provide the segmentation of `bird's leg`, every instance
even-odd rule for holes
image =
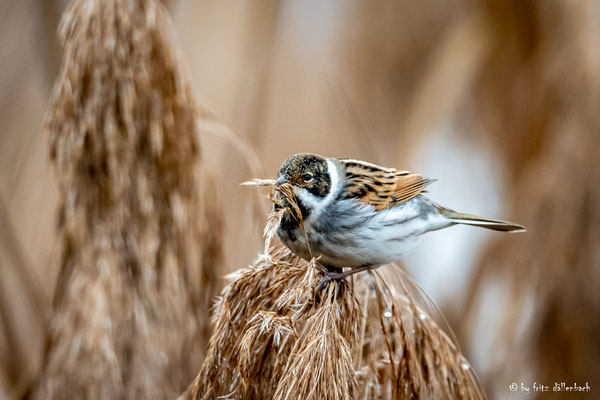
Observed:
[[[376,268],[378,266],[372,265],[364,265],[359,267],[351,269],[347,271],[335,272],[329,272],[324,275],[322,279],[316,287],[316,291],[320,291],[326,288],[330,282],[334,281],[340,281],[356,273]]]

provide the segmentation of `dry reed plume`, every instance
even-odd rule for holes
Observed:
[[[428,314],[413,301],[407,284],[392,271],[384,281],[379,272],[355,275],[349,282],[332,282],[321,292],[315,290],[322,277],[316,259],[308,262],[299,258],[283,247],[268,248],[276,226],[271,218],[266,230],[266,249],[253,266],[237,271],[217,302],[213,320],[214,330],[206,359],[196,379],[183,395],[181,399],[208,399],[225,398],[248,399],[321,399],[456,398],[475,399],[484,397],[472,369],[459,350]],[[291,204],[291,212],[295,208],[292,195],[284,189],[282,194]],[[270,181],[256,181],[268,185]]]
[[[206,359],[198,376],[181,398],[188,399],[234,398],[239,399],[343,399],[364,398],[375,399],[398,398],[484,398],[474,374],[459,350],[426,312],[412,301],[405,286],[392,277],[395,271],[386,271],[391,275],[384,280],[379,272],[357,275],[351,283],[332,283],[321,293],[314,292],[321,275],[314,265],[296,257],[287,248],[276,247],[269,256],[262,255],[255,264],[234,274],[235,279],[224,290],[217,304],[213,321],[214,329]],[[395,280],[396,284],[385,284]]]
[[[37,398],[163,398],[175,396],[182,391],[200,366],[209,334],[209,303],[218,288],[222,223],[215,191],[201,166],[197,124],[198,110],[191,88],[180,70],[176,53],[171,46],[169,18],[162,5],[153,0],[77,0],[70,5],[63,18],[60,33],[64,46],[64,57],[47,116],[51,158],[56,170],[61,201],[58,235],[63,244],[61,267],[46,343],[45,361],[34,391]]]

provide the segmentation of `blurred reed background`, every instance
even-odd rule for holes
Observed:
[[[274,177],[281,161],[291,154],[303,151],[356,158],[414,171],[440,180],[429,188],[431,198],[453,209],[519,222],[529,228],[526,234],[502,235],[461,226],[429,234],[404,264],[441,308],[490,398],[525,398],[525,393],[509,391],[509,383],[590,383],[590,399],[600,388],[600,253],[600,134],[600,1],[422,1],[266,1],[240,2],[173,0],[167,2],[182,56],[179,67],[189,79],[201,106],[203,122],[198,131],[203,173],[219,177],[213,191],[224,215],[223,262],[214,261],[219,276],[252,263],[262,248],[262,230],[269,205],[256,190],[237,186],[251,177]],[[42,367],[57,278],[64,260],[63,233],[56,233],[65,174],[50,164],[49,136],[41,128],[63,54],[55,32],[68,1],[4,0],[0,2],[0,117],[3,124],[0,146],[0,398],[20,398]],[[207,193],[207,181],[201,178],[178,185],[196,185],[193,197]],[[207,318],[206,307],[193,318]],[[200,319],[190,330],[203,329]],[[170,393],[182,384],[170,382]],[[178,380],[195,377],[197,370]]]

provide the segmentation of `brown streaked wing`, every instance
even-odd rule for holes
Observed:
[[[345,175],[347,183],[345,189],[345,198],[356,198],[363,202],[373,205],[376,210],[382,210],[399,204],[409,200],[422,193],[424,188],[433,181],[418,174],[412,173],[408,171],[402,171],[391,168],[382,167],[362,161],[349,159],[339,159],[345,165]]]

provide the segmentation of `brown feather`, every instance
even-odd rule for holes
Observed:
[[[369,163],[357,160],[347,159],[340,159],[345,168],[346,192],[345,198],[356,198],[365,203],[373,205],[376,210],[381,210],[386,209],[407,201],[422,193],[424,188],[433,181],[420,175],[406,171],[402,171],[391,168],[382,167]]]

